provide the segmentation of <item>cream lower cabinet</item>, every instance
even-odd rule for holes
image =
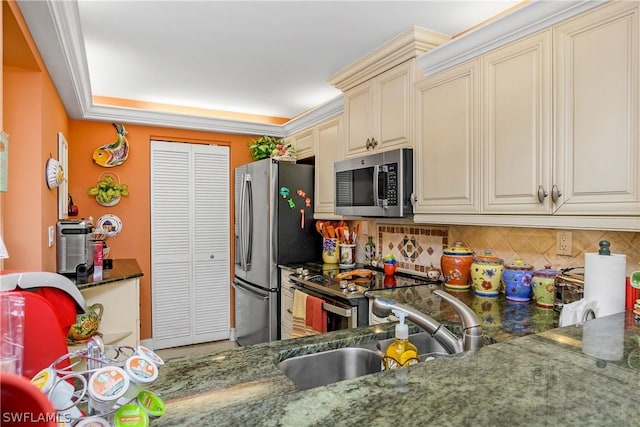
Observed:
[[[286,269],[280,269],[281,279],[281,339],[287,339],[292,338],[293,312],[293,289],[291,281],[288,277],[292,272]]]
[[[97,303],[102,304],[104,309],[101,320],[99,330],[105,345],[116,345],[129,346],[134,348],[139,345],[140,337],[140,310],[139,287],[139,278],[133,278],[92,287],[81,290],[87,306]]]
[[[615,2],[584,14],[554,28],[555,138],[555,182],[561,193],[555,206],[555,214],[566,215],[578,214],[601,215],[640,215],[640,152],[639,129],[640,112],[638,108],[640,96],[639,63],[639,17],[640,2]]]
[[[479,60],[475,60],[459,65],[422,81],[416,85],[416,142],[414,150],[414,161],[416,165],[414,174],[415,184],[414,213],[446,213],[453,212],[474,213],[480,211],[479,192],[480,175],[479,92]]]
[[[387,71],[348,90],[344,94],[344,119],[345,141],[343,157],[360,156],[368,152],[383,151],[395,148],[408,147],[413,147],[412,129],[413,115],[412,87],[415,81],[416,66],[415,60],[411,59]]]
[[[551,207],[551,189],[552,97],[551,76],[552,72],[551,29],[508,45],[483,56],[481,60],[483,89],[482,102],[483,121],[482,156],[482,213],[512,213],[549,214]]]

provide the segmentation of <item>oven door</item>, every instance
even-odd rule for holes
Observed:
[[[358,327],[358,308],[332,298],[299,286],[294,286],[294,288],[308,295],[314,296],[323,300],[323,308],[327,314],[327,332]]]

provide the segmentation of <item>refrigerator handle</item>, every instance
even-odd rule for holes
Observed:
[[[248,239],[247,246],[245,254],[245,270],[248,271],[251,269],[252,255],[252,247],[254,230],[253,229],[253,197],[252,186],[250,176],[248,174],[246,183],[247,185],[248,212],[249,223],[248,232]]]
[[[245,240],[245,231],[246,215],[245,210],[246,178],[246,174],[242,174],[242,179],[240,195],[239,211],[237,215],[239,223],[237,226],[238,228],[238,232],[236,248],[236,264],[241,266],[242,270],[246,271],[244,254],[245,254],[244,244]]]

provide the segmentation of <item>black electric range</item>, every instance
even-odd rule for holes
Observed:
[[[321,294],[347,300],[366,298],[364,293],[368,291],[427,285],[441,285],[441,281],[397,271],[394,276],[387,276],[380,270],[369,266],[350,269],[341,269],[337,267],[323,265],[320,269],[310,265],[306,267],[299,267],[294,274],[290,275],[290,279],[302,286]]]

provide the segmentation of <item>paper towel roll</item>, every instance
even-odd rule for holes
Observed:
[[[618,254],[605,255],[601,255],[597,253],[585,253],[584,281],[584,300],[597,302],[596,316],[600,317],[625,311],[625,302],[626,260],[626,256]]]

